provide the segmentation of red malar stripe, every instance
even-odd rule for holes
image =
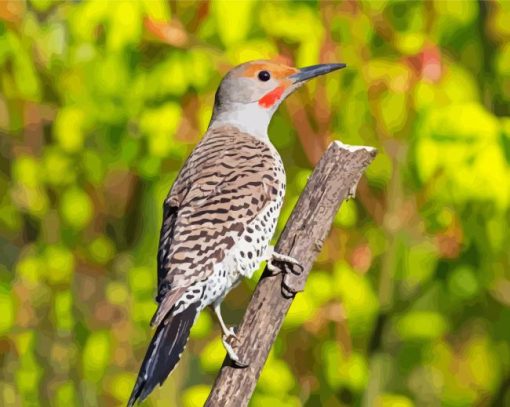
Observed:
[[[258,102],[258,103],[261,107],[268,108],[269,108],[275,104],[281,97],[286,87],[280,86],[265,94]]]

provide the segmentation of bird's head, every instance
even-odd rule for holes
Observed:
[[[273,114],[284,99],[310,79],[345,67],[345,64],[322,64],[301,68],[295,68],[276,62],[262,60],[248,62],[235,67],[226,74],[217,90],[213,115],[211,125],[218,124],[230,124],[235,125],[241,129],[259,137],[267,137],[267,128]]]

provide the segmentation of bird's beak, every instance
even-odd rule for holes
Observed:
[[[342,63],[336,63],[334,64],[320,64],[302,68],[300,68],[298,72],[294,74],[289,77],[293,82],[295,84],[308,80],[315,77],[329,73],[333,71],[341,69],[346,67],[346,64]]]

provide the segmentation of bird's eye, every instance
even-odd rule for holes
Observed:
[[[268,81],[271,77],[270,73],[267,71],[263,70],[258,73],[258,79],[265,82],[266,81]]]

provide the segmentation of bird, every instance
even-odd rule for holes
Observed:
[[[236,338],[235,330],[227,327],[222,317],[220,307],[224,298],[244,277],[250,278],[263,261],[267,261],[267,269],[276,272],[285,272],[286,265],[298,273],[301,266],[296,259],[276,252],[270,242],[273,236],[285,194],[286,178],[282,159],[268,137],[268,127],[272,117],[283,100],[310,79],[346,67],[343,63],[320,64],[299,68],[268,60],[257,60],[244,63],[233,68],[223,78],[215,95],[213,112],[207,131],[186,160],[163,203],[163,217],[157,255],[157,309],[151,321],[155,332],[148,348],[128,403],[128,407],[144,400],[159,383],[160,387],[178,363],[187,343],[191,327],[202,310],[211,305],[218,319],[222,332],[222,342],[232,362],[245,367],[228,341],[232,337]]]

